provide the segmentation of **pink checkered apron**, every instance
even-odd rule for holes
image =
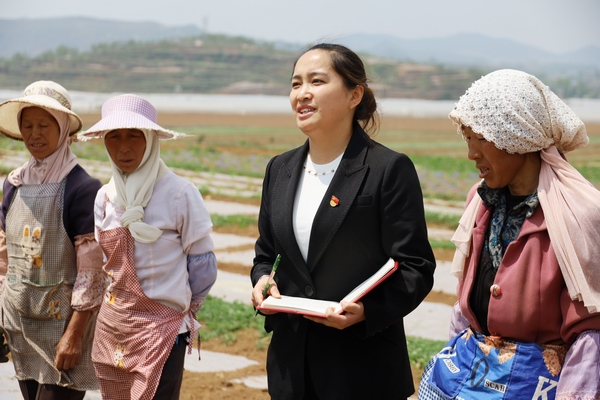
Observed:
[[[108,260],[103,269],[112,279],[98,316],[92,353],[92,360],[99,380],[102,397],[110,400],[152,399],[159,383],[163,367],[174,344],[183,320],[184,314],[148,298],[144,293],[137,278],[134,262],[134,240],[127,228],[117,228],[99,232],[99,242]]]

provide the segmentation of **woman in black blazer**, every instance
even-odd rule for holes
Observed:
[[[268,164],[264,180],[255,260],[251,275],[253,286],[252,299],[255,306],[259,304],[276,256],[281,253],[281,261],[268,293],[273,296],[286,295],[338,301],[392,258],[400,264],[398,270],[357,303],[344,303],[344,312],[340,315],[329,311],[327,318],[305,317],[293,314],[271,313],[266,316],[265,329],[273,332],[267,358],[269,392],[273,399],[405,399],[414,392],[402,318],[418,306],[432,288],[435,260],[428,241],[420,185],[414,166],[407,156],[395,152],[370,139],[363,129],[376,130],[376,101],[367,81],[363,63],[355,53],[341,45],[319,44],[306,51],[296,62],[291,82],[290,101],[298,126],[309,138],[303,146],[275,157]]]

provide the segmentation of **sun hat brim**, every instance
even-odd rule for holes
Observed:
[[[23,140],[18,123],[17,116],[22,104],[26,104],[30,105],[62,112],[66,113],[70,120],[70,128],[69,137],[80,131],[83,125],[81,118],[76,113],[62,105],[56,100],[48,96],[36,94],[8,100],[0,104],[0,133],[14,140]]]
[[[156,131],[159,138],[163,140],[175,139],[178,137],[185,136],[185,134],[166,129],[157,124],[140,114],[128,111],[117,111],[103,118],[97,123],[85,131],[79,134],[78,138],[83,141],[102,137],[108,132],[119,129],[143,129]]]

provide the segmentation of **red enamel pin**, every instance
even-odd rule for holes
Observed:
[[[332,195],[330,202],[330,206],[333,207],[339,206],[338,205],[339,203],[339,199],[335,196]]]

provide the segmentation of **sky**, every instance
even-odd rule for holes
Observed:
[[[106,0],[99,1],[75,0],[0,0],[0,19],[39,18],[82,16],[113,20],[157,22],[169,26],[192,24],[211,33],[246,36],[255,39],[271,41],[278,40],[303,44],[335,39],[354,33],[384,34],[406,39],[447,37],[458,33],[479,33],[493,38],[508,39],[554,53],[563,53],[589,46],[600,47],[600,0],[329,0],[307,1],[272,0]]]

